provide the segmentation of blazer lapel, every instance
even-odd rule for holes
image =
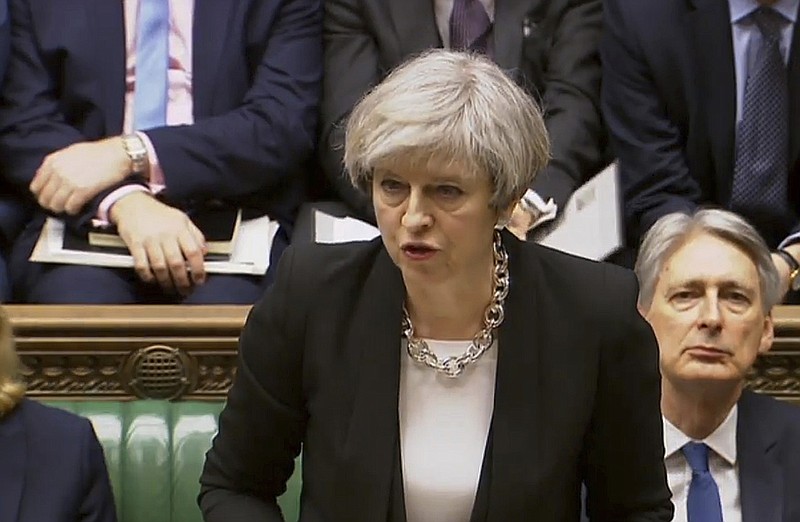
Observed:
[[[798,29],[800,23],[796,23],[793,35],[788,66],[788,70],[790,101],[790,165],[800,161],[800,29]],[[800,22],[800,6],[798,6],[798,13],[797,18]]]
[[[383,2],[379,2],[387,5],[399,42],[399,53],[398,60],[403,60],[410,56],[418,54],[428,49],[442,47],[442,42],[436,25],[435,14],[432,0],[404,0]]]
[[[523,43],[523,23],[534,23],[539,24],[543,20],[526,20],[528,13],[543,12],[542,0],[536,0],[532,2],[528,0],[503,0],[495,3],[495,16],[492,34],[494,42],[494,61],[503,69],[507,71],[514,71],[520,67]]]
[[[776,446],[775,431],[765,416],[759,414],[757,404],[751,402],[750,392],[745,391],[740,399],[737,428],[737,459],[739,463],[739,471],[742,517],[743,522],[780,522],[783,503],[782,493],[783,489],[781,469],[773,452]]]
[[[90,0],[84,3],[85,9],[84,15],[86,31],[83,43],[86,55],[94,58],[93,70],[95,90],[101,100],[106,134],[115,135],[122,132],[124,114],[126,50],[125,25],[123,6],[122,1]]]
[[[716,183],[722,196],[722,201],[727,201],[730,194],[734,161],[736,100],[736,82],[729,9],[727,2],[716,0],[692,0],[696,8],[687,15],[693,45],[688,48],[696,50],[697,56],[697,68],[695,76],[699,79],[700,93],[690,110],[702,114],[702,119],[707,122],[715,168]]]
[[[391,492],[398,489],[396,468],[399,464],[399,445],[398,407],[402,305],[404,297],[403,285],[399,270],[395,266],[384,249],[381,249],[361,291],[351,317],[345,343],[346,353],[357,354],[353,362],[357,370],[355,376],[355,393],[338,475],[349,479],[340,481],[336,486],[339,512],[334,518],[338,520],[373,522],[388,519],[390,512],[399,513],[395,502],[392,506]]]
[[[0,420],[0,464],[0,504],[0,522],[19,522],[18,513],[24,485],[27,451],[23,420],[20,404],[9,416]]]
[[[192,71],[193,113],[196,120],[208,117],[212,115],[214,91],[218,83],[217,66],[221,57],[224,45],[228,43],[228,35],[234,9],[240,3],[230,0],[195,0],[192,42]]]
[[[484,493],[481,489],[487,487],[484,482],[488,480],[488,503],[486,521],[493,522],[513,520],[523,513],[533,488],[530,482],[536,473],[536,454],[539,443],[537,436],[537,413],[541,397],[532,396],[531,391],[536,388],[542,313],[531,312],[542,309],[536,303],[537,290],[536,286],[538,265],[530,262],[532,258],[521,252],[519,241],[504,231],[504,243],[509,253],[510,289],[506,302],[504,323],[499,327],[498,357],[494,404],[490,438],[485,464],[491,462],[490,474],[482,473],[477,499],[482,500]],[[481,502],[476,502],[477,509]]]

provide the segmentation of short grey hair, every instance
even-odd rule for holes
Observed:
[[[664,265],[671,255],[692,237],[699,233],[707,233],[729,242],[736,246],[749,256],[757,268],[764,312],[768,313],[781,299],[780,278],[771,256],[770,250],[761,236],[752,225],[735,213],[718,209],[703,209],[692,214],[682,213],[673,213],[660,218],[646,234],[643,239],[636,262],[635,271],[640,283],[639,306],[645,310],[650,308],[659,278]]]
[[[534,100],[496,65],[480,55],[439,49],[426,52],[398,67],[356,105],[348,121],[346,132],[344,162],[353,185],[370,195],[374,168],[395,163],[412,164],[434,159],[461,163],[473,172],[490,175],[493,187],[492,206],[501,210],[520,198],[549,160],[549,140],[542,115]]]

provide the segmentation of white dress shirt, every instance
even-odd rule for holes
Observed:
[[[736,444],[736,433],[738,413],[738,406],[734,406],[725,420],[713,433],[703,440],[695,440],[688,437],[664,417],[664,432],[665,462],[669,487],[672,493],[672,500],[675,510],[673,522],[687,522],[687,499],[692,476],[692,471],[681,450],[684,445],[691,441],[705,443],[709,448],[709,470],[719,489],[723,518],[723,522],[742,522],[740,490]]]
[[[478,486],[493,409],[497,360],[497,341],[458,378],[450,378],[412,360],[407,353],[405,340],[402,344],[399,407],[401,458],[407,522],[469,522]],[[430,349],[440,358],[457,355],[466,351],[470,341],[442,341],[426,340]]]

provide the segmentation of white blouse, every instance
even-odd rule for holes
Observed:
[[[497,359],[497,340],[478,361],[472,363],[458,378],[449,378],[411,359],[406,351],[406,341],[402,342],[399,406],[401,456],[407,522],[469,522],[477,490],[493,409]],[[429,347],[440,358],[463,353],[469,345],[469,341],[438,341],[425,339]]]

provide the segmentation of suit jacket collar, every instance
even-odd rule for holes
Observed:
[[[702,114],[701,119],[707,127],[715,168],[716,184],[719,188],[722,201],[727,201],[730,195],[734,162],[736,113],[736,81],[730,17],[727,2],[722,0],[690,0],[696,9],[690,11],[687,18],[691,41],[690,49],[697,50],[697,68],[694,75],[697,79],[699,95],[690,110]]]
[[[494,42],[494,61],[503,69],[507,71],[514,71],[519,68],[522,60],[523,36],[523,24],[543,24],[545,19],[546,4],[542,0],[526,1],[495,1],[495,17],[492,35]]]
[[[84,13],[86,30],[83,45],[87,46],[85,56],[97,56],[93,80],[104,101],[105,130],[107,135],[116,135],[122,133],[124,116],[126,51],[124,13],[122,1],[90,0],[85,3]],[[227,35],[233,20],[232,13],[238,3],[228,0],[195,0],[192,43],[192,85],[194,118],[199,119],[212,115],[214,91],[217,82],[217,66],[222,55],[222,49],[228,42]]]
[[[0,491],[2,491],[2,501],[0,501],[0,522],[17,522],[19,509],[24,485],[27,453],[27,447],[25,435],[23,413],[24,401],[7,416],[0,419],[0,478]]]
[[[370,522],[377,520],[403,521],[405,517],[400,461],[398,405],[402,306],[405,294],[402,277],[382,246],[367,276],[350,319],[349,329],[345,336],[345,352],[356,354],[353,364],[356,368],[353,401],[339,474],[351,479],[337,483],[337,497],[341,499],[336,519]],[[537,398],[530,393],[538,371],[538,346],[541,341],[529,332],[541,332],[539,315],[530,312],[541,307],[536,299],[536,283],[540,280],[539,267],[534,257],[523,253],[519,241],[504,232],[504,243],[509,253],[509,268],[512,282],[506,304],[505,319],[499,330],[499,347],[494,409],[472,521],[503,521],[513,519],[513,514],[522,512],[535,476],[537,439]]]
[[[399,464],[398,392],[399,388],[401,324],[404,289],[401,276],[385,249],[381,246],[363,285],[350,318],[349,330],[345,333],[344,353],[353,355],[355,389],[338,476],[350,478],[338,482],[336,494],[341,501],[338,505],[340,512],[333,518],[340,520],[371,522],[388,519],[393,510],[389,501],[403,502],[395,497],[399,487],[395,478]]]
[[[782,493],[784,489],[780,464],[777,460],[776,453],[779,431],[763,412],[757,397],[751,392],[745,391],[739,401],[739,416],[737,430],[742,517],[744,522],[780,522],[783,503]]]
[[[388,7],[399,45],[398,58],[402,60],[432,48],[441,48],[443,45],[436,25],[434,8],[432,0],[402,0],[400,1],[390,1],[385,3]]]
[[[96,57],[92,72],[94,76],[90,80],[101,95],[97,98],[103,101],[104,122],[106,135],[117,135],[122,132],[124,116],[126,51],[124,13],[122,1],[90,0],[84,3],[85,30],[83,44],[86,48],[82,55]]]

